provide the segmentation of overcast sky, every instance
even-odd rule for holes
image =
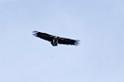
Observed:
[[[124,82],[124,0],[0,0],[0,82]],[[49,33],[53,35],[56,35],[69,38],[76,39],[80,40],[80,45],[76,46],[58,45],[57,47],[53,47],[50,43],[41,39],[37,38],[32,35],[33,30]]]

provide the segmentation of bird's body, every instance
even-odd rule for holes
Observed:
[[[52,38],[54,39],[51,41],[51,43],[53,46],[57,46],[59,38],[59,37],[56,36]]]
[[[45,40],[50,41],[53,46],[57,46],[59,42],[59,44],[73,45],[78,45],[79,44],[79,40],[76,40],[65,38],[60,37],[51,35],[46,33],[35,31],[33,31],[34,34],[33,35],[40,38]]]

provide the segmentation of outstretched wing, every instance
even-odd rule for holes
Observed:
[[[79,44],[79,40],[75,40],[66,38],[60,38],[58,41],[59,44],[63,44],[72,45],[78,45]]]
[[[34,34],[33,35],[40,38],[48,41],[52,41],[54,36],[53,36],[49,34],[36,31],[33,31]]]

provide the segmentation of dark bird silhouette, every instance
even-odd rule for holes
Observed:
[[[52,46],[57,46],[59,44],[74,45],[78,45],[79,44],[79,40],[77,40],[65,38],[60,37],[51,35],[46,33],[35,31],[33,31],[34,34],[33,35],[40,38],[48,41],[51,42]]]

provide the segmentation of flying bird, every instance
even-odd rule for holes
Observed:
[[[69,39],[70,38],[65,38],[57,36],[56,36],[49,34],[37,31],[33,31],[33,35],[41,39],[47,40],[47,41],[51,42],[52,46],[57,46],[59,44],[74,45],[78,45],[79,44],[79,40]]]

